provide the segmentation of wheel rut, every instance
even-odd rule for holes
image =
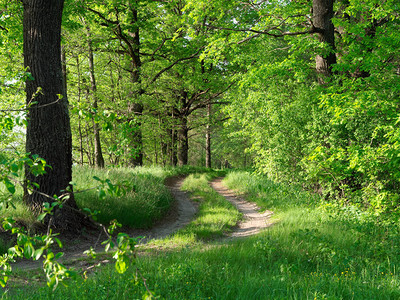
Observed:
[[[233,231],[229,235],[230,238],[234,238],[245,237],[257,234],[262,230],[272,225],[271,217],[274,213],[270,211],[261,212],[258,206],[254,203],[249,202],[237,196],[235,192],[225,187],[222,182],[223,178],[218,178],[213,180],[210,184],[213,189],[223,196],[237,208],[243,215],[243,219]]]

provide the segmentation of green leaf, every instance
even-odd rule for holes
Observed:
[[[15,185],[10,181],[9,180],[7,177],[5,180],[4,178],[4,183],[8,191],[12,194],[16,193],[15,192]]]
[[[43,254],[44,248],[38,248],[40,249],[36,249],[34,253],[34,255],[33,255],[35,260],[38,260],[41,256]]]
[[[106,192],[105,191],[101,189],[100,191],[99,189],[99,197],[100,199],[104,199],[106,196]]]
[[[115,267],[117,272],[121,274],[126,272],[127,268],[127,265],[123,258],[119,258],[116,262]]]
[[[2,277],[4,278],[0,278],[0,286],[4,288],[5,287],[8,280],[8,277],[6,276]]]
[[[42,221],[45,217],[47,214],[47,212],[41,214],[37,217],[37,221]]]
[[[29,259],[30,258],[32,257],[34,252],[35,252],[35,250],[30,242],[26,244],[24,248],[24,254],[25,258]]]
[[[60,248],[64,247],[63,246],[62,243],[58,238],[54,238],[54,239]]]
[[[19,171],[19,168],[17,164],[13,163],[11,166],[11,170],[16,173]]]

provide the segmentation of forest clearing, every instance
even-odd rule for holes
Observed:
[[[3,299],[399,299],[400,220],[400,5],[398,0],[7,0],[0,0],[0,285]]]

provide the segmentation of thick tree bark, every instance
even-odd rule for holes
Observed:
[[[28,165],[25,172],[27,188],[32,183],[37,183],[39,188],[35,187],[32,193],[25,192],[24,199],[26,203],[36,211],[40,211],[44,202],[52,202],[52,199],[43,195],[55,196],[63,194],[66,189],[72,190],[70,183],[72,179],[72,144],[67,95],[63,83],[63,78],[61,62],[61,23],[64,0],[23,0],[24,9],[23,22],[24,54],[24,65],[33,76],[34,80],[27,80],[26,85],[27,104],[30,105],[28,113],[28,121],[26,137],[26,151],[45,159],[48,165],[46,174],[39,176],[33,175]],[[77,208],[72,192],[61,209],[57,209],[53,217],[53,225],[60,230],[78,230],[83,220],[76,210]]]
[[[92,43],[91,38],[91,34],[88,25],[86,28],[87,32],[88,44],[89,68],[92,95],[93,101],[92,106],[94,110],[95,115],[97,112],[98,108],[97,87],[94,66],[94,59]],[[100,130],[98,122],[97,123],[93,114],[92,120],[93,122],[94,146],[94,154],[95,166],[99,168],[104,168],[104,159],[103,157],[100,137]]]
[[[332,65],[336,63],[335,44],[334,30],[334,26],[332,20],[334,13],[333,8],[333,4],[334,0],[313,0],[313,24],[319,33],[318,32],[318,37],[320,42],[328,44],[331,51],[325,54],[316,56],[316,70],[318,75],[318,79],[321,84],[325,83],[327,79],[332,75]]]

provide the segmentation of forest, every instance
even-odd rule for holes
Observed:
[[[137,266],[135,278],[123,277],[114,285],[119,293],[87,292],[102,281],[78,272],[83,282],[70,290],[98,299],[166,298],[173,299],[398,299],[399,236],[400,230],[400,2],[396,0],[6,0],[0,0],[0,203],[2,227],[0,234],[0,284],[3,288],[3,296],[12,299],[21,291],[18,281],[37,275],[13,272],[10,263],[17,257],[42,260],[48,288],[41,295],[22,289],[33,299],[62,299],[58,283],[76,274],[56,259],[62,257],[51,250],[57,243],[61,248],[63,235],[80,236],[83,228],[101,227],[105,234],[106,251],[114,248],[115,267],[99,271],[103,277],[128,276],[130,264]],[[197,219],[168,239],[151,241],[145,246],[125,232],[135,228],[149,229],[163,219],[174,206],[168,182],[183,177],[181,186],[197,205]],[[248,200],[256,202],[261,211],[273,211],[272,227],[247,239],[226,244],[220,237],[238,227],[241,211],[235,211],[207,184],[225,176],[224,184]],[[227,211],[212,222],[218,229],[200,233],[194,228],[204,226],[207,210]],[[230,281],[220,269],[225,267],[234,273],[247,274],[247,278],[235,277]],[[152,247],[169,250],[158,258],[148,254]],[[226,258],[214,263],[218,256],[220,247],[224,248]],[[145,253],[142,263],[135,259],[137,251]],[[233,282],[242,280],[246,283],[241,291]],[[246,268],[239,263],[239,254],[246,257]],[[141,286],[132,291],[125,284]],[[78,294],[71,294],[65,299],[78,298]]]

